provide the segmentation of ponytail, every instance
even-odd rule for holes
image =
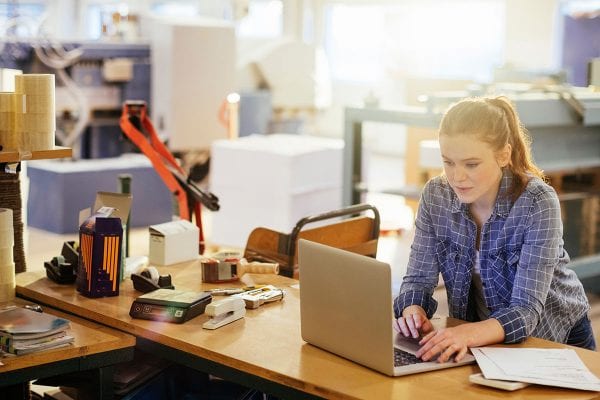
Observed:
[[[526,186],[531,176],[536,176],[544,180],[544,172],[535,165],[531,152],[531,139],[527,131],[522,124],[514,106],[506,96],[499,96],[494,98],[488,98],[486,101],[490,104],[497,107],[502,110],[507,122],[508,128],[508,143],[512,146],[511,159],[508,167],[516,178],[513,183],[510,193],[515,199],[520,195]]]

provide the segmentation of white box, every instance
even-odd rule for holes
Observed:
[[[289,233],[301,218],[341,208],[342,200],[342,176],[343,140],[285,134],[267,135],[253,135],[233,141],[214,141],[211,151],[210,191],[219,197],[221,209],[211,215],[211,231],[206,237],[212,243],[243,248],[251,231],[258,226]]]
[[[149,264],[166,265],[197,259],[199,256],[199,227],[186,220],[179,220],[156,225],[149,226],[150,237],[149,248]]]
[[[151,30],[152,52],[152,78],[151,82],[152,96],[151,116],[160,135],[169,137],[169,148],[173,150],[207,150],[214,139],[223,139],[227,137],[227,129],[219,120],[220,107],[228,95],[235,90],[235,74],[236,56],[235,27],[229,22],[204,18],[176,18],[166,17],[153,20]]]

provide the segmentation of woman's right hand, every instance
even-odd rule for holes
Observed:
[[[395,320],[393,326],[395,331],[406,337],[418,338],[432,331],[433,331],[433,326],[428,318],[427,319],[426,313],[422,307],[417,305],[412,305],[405,308],[402,313],[402,316]]]

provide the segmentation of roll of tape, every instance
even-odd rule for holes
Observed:
[[[13,216],[13,212],[12,209],[6,208],[0,208],[0,249],[10,249],[11,252],[14,244]]]
[[[55,83],[55,79],[54,74],[23,74],[15,76],[15,92],[20,93],[36,95],[48,95],[54,93]]]
[[[15,279],[15,263],[8,263],[10,264],[0,265],[0,302],[4,302],[13,300],[15,296],[15,288],[16,284]]]
[[[6,302],[14,300],[15,296],[15,290],[16,286],[15,282],[11,282],[13,283],[0,284],[0,302]]]
[[[0,92],[0,113],[2,113],[9,112],[7,113],[15,112],[16,102],[15,93],[11,92]]]
[[[47,114],[55,116],[55,97],[53,92],[46,95],[15,93],[15,103],[14,112],[28,114]]]
[[[0,265],[0,284],[13,283],[15,280],[15,266],[14,262],[9,263]]]
[[[0,248],[0,265],[6,265],[10,264],[14,262],[13,255],[13,248],[12,246],[8,248]]]
[[[0,234],[4,232],[2,231],[9,230],[12,235],[13,230],[13,210],[9,208],[0,208]]]
[[[17,151],[19,146],[19,139],[14,131],[8,131],[0,130],[0,145],[2,145],[2,151]]]
[[[15,114],[14,112],[10,112],[0,111],[0,130],[13,131],[15,126],[15,117],[14,119]]]
[[[50,150],[54,148],[55,142],[55,136],[54,131],[50,132],[24,132],[20,134],[19,141],[19,149],[22,150],[36,151],[43,150]]]
[[[14,130],[17,132],[54,132],[56,128],[56,118],[54,114],[41,114],[19,113],[15,113],[14,124]]]
[[[0,249],[12,249],[14,245],[14,234],[9,234],[4,231],[0,233]]]

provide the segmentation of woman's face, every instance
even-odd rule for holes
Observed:
[[[474,135],[461,134],[453,136],[440,135],[439,140],[441,153],[444,165],[445,174],[452,188],[458,197],[461,203],[473,204],[479,207],[492,207],[497,195],[502,174],[502,167],[507,164],[510,151],[501,154],[495,153],[489,144],[478,139]]]

